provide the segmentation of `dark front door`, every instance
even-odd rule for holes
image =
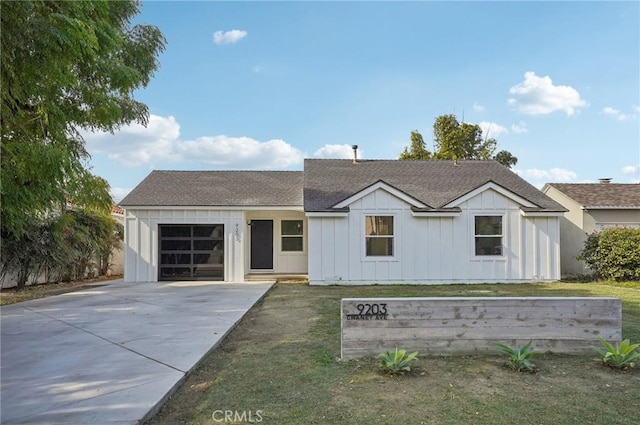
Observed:
[[[257,270],[262,269],[269,270],[273,269],[273,220],[251,220],[251,270]]]

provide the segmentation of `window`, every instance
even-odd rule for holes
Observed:
[[[503,255],[503,247],[502,240],[503,236],[502,223],[502,216],[475,216],[475,255],[480,256],[499,256]]]
[[[394,229],[393,216],[365,216],[366,256],[394,256]]]
[[[281,220],[281,250],[284,252],[303,252],[303,220]]]

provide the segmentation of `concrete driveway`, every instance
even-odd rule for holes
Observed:
[[[48,298],[1,307],[1,350],[0,423],[8,424],[130,424],[139,422],[155,411],[200,359],[219,343],[271,286],[272,282],[240,283],[230,284],[199,282],[133,284],[116,281],[108,284]]]

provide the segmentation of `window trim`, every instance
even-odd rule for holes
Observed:
[[[280,225],[279,228],[279,235],[280,239],[279,244],[279,250],[280,254],[285,255],[296,255],[305,254],[306,250],[305,247],[306,233],[306,229],[305,220],[301,218],[283,218],[279,220]],[[283,234],[283,221],[300,221],[302,224],[302,235],[287,235]],[[300,238],[302,241],[302,246],[301,250],[291,251],[283,249],[283,242],[282,244],[284,238]]]
[[[397,249],[398,225],[397,214],[391,213],[382,213],[375,211],[371,211],[369,212],[363,212],[362,216],[363,218],[362,222],[363,242],[363,247],[362,252],[364,261],[390,261],[397,260]],[[389,235],[367,235],[366,227],[367,223],[367,217],[392,217],[393,234]],[[392,239],[392,255],[367,255],[367,239],[369,238]]]
[[[506,247],[504,242],[506,237],[505,220],[505,213],[489,213],[479,212],[472,214],[471,228],[473,229],[472,236],[472,242],[471,246],[473,257],[476,259],[495,259],[497,258],[502,259],[506,257],[505,252]],[[477,235],[475,225],[476,217],[501,217],[501,234],[485,235]],[[501,241],[501,254],[492,254],[486,255],[478,254],[476,250],[476,239],[479,237],[500,237]]]

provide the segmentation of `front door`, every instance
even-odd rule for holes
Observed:
[[[250,261],[252,270],[273,270],[273,220],[251,220],[251,259]]]

